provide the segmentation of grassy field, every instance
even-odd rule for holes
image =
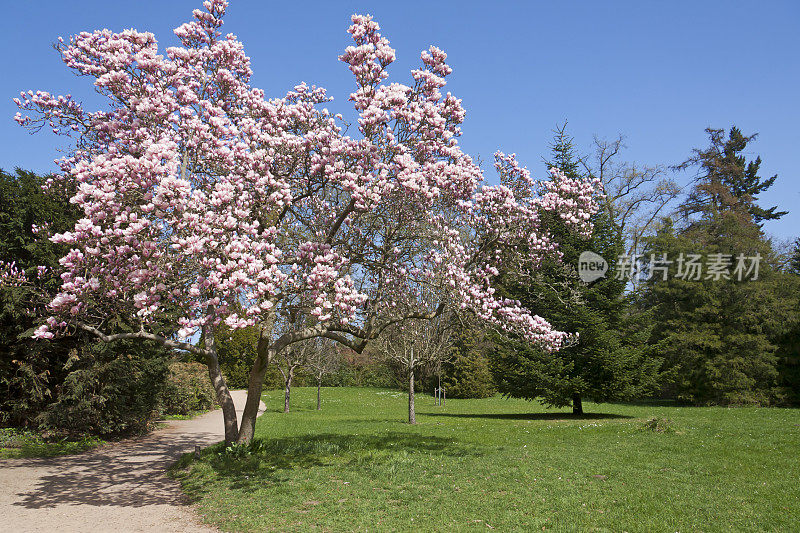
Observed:
[[[315,411],[315,388],[297,388],[292,391],[293,413],[282,414],[282,390],[264,394],[268,409],[257,424],[258,441],[248,448],[225,449],[221,444],[205,451],[199,460],[186,456],[173,471],[209,522],[229,531],[483,531],[580,530],[617,531],[800,531],[800,410],[743,408],[693,408],[650,405],[584,404],[587,415],[577,418],[564,411],[543,409],[535,403],[497,398],[482,400],[448,400],[445,407],[437,407],[430,396],[418,395],[416,427],[405,424],[407,401],[402,393],[373,389],[323,389],[323,411]]]

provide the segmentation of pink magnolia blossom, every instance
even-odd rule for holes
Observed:
[[[20,286],[27,284],[29,280],[28,276],[23,269],[18,268],[15,261],[8,263],[0,260],[0,285],[11,286],[13,287]],[[39,272],[43,272],[41,269]]]

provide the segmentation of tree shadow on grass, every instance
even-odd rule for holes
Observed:
[[[633,417],[627,415],[623,415],[611,413],[585,413],[580,415],[576,415],[568,412],[561,412],[557,413],[424,413],[424,416],[441,417],[468,418],[498,419],[501,420],[531,420],[554,421],[585,420],[618,419],[628,419]]]
[[[451,457],[476,457],[484,454],[480,445],[461,443],[447,438],[399,432],[387,432],[375,435],[317,434],[266,440],[257,438],[251,444],[225,449],[224,445],[218,444],[203,451],[200,461],[208,465],[228,488],[249,492],[257,491],[266,485],[286,482],[294,470],[332,465],[337,460],[356,462],[363,466],[367,463],[374,465],[415,454],[436,455]],[[172,468],[172,475],[182,480],[184,490],[192,500],[197,500],[211,488],[202,473],[191,475],[186,470],[195,460],[191,454],[187,454]]]

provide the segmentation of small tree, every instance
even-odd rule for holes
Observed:
[[[491,338],[492,334],[480,323],[467,317],[466,320],[459,321],[453,330],[453,355],[441,364],[438,369],[441,376],[441,386],[445,389],[447,397],[456,398],[485,398],[494,395],[497,391],[490,367],[490,356],[494,346]]]
[[[331,341],[327,339],[316,339],[313,341],[308,341],[312,346],[305,360],[304,366],[311,375],[312,373],[317,385],[317,410],[321,410],[321,388],[324,377],[337,371],[340,366],[340,362],[337,352],[337,346]]]
[[[291,389],[297,369],[304,367],[307,363],[309,357],[314,349],[313,343],[309,340],[290,345],[275,359],[275,364],[280,372],[284,382],[284,413],[290,412],[290,399]]]
[[[436,319],[424,321],[418,320],[407,320],[394,326],[383,334],[381,347],[385,355],[401,366],[407,379],[408,391],[408,419],[410,424],[416,424],[415,401],[415,372],[423,368],[440,364],[452,355],[452,333],[444,317],[437,317]]]

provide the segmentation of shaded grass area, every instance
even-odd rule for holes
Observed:
[[[160,419],[164,421],[175,420],[188,420],[207,413],[213,410],[216,406],[210,409],[196,410],[191,411],[186,414],[163,414]]]
[[[0,428],[0,459],[47,457],[51,457],[81,453],[97,447],[103,445],[104,441],[96,437],[85,437],[75,440],[70,440],[63,438],[46,438],[37,433],[21,429],[9,428]]]
[[[413,531],[553,530],[648,531],[719,531],[798,530],[800,526],[800,411],[787,409],[673,407],[669,405],[585,404],[586,415],[577,417],[563,410],[546,410],[534,403],[496,398],[481,400],[448,400],[444,407],[436,407],[429,396],[418,395],[418,426],[405,425],[406,405],[403,394],[377,389],[323,389],[323,411],[315,411],[315,388],[299,388],[292,391],[293,413],[282,414],[282,391],[270,391],[263,396],[269,410],[260,419],[254,444],[226,449],[221,444],[205,450],[199,460],[186,455],[173,471],[208,521],[228,531]]]

